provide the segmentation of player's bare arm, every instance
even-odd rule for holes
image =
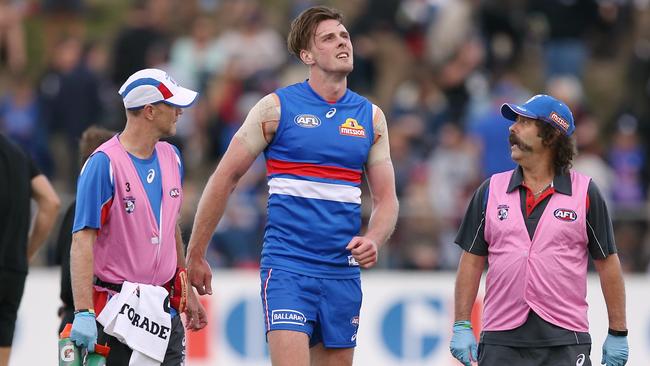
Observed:
[[[457,277],[455,285],[455,313],[454,320],[458,321],[471,319],[471,311],[477,295],[481,277],[483,271],[485,266],[486,257],[473,254],[463,250],[459,263],[457,273]]]
[[[609,321],[609,328],[616,330],[627,330],[625,306],[626,301],[625,296],[625,290],[621,267],[619,258],[617,254],[612,254],[604,259],[594,260],[594,264],[600,278],[601,286],[607,308]]]
[[[27,250],[27,257],[30,261],[42,245],[53,227],[56,220],[61,203],[59,198],[55,191],[46,177],[42,174],[35,177],[30,181],[34,199],[37,204],[37,209],[29,236]]]
[[[279,102],[276,94],[270,94],[263,98],[252,108],[242,126],[235,135],[222,159],[209,179],[204,190],[198,205],[188,249],[187,258],[188,275],[190,282],[200,295],[211,294],[211,271],[205,257],[209,241],[216,226],[223,214],[229,197],[235,188],[239,180],[250,167],[258,155],[262,152],[274,135],[280,115]]]
[[[388,239],[392,233],[396,224],[399,205],[396,194],[395,185],[394,170],[390,156],[388,136],[385,115],[378,107],[372,106],[375,111],[373,119],[373,128],[375,132],[375,139],[371,149],[366,167],[366,175],[372,199],[372,210],[367,231],[363,236],[353,238],[347,247],[362,268],[369,268],[377,264],[378,250]]]
[[[75,309],[90,309],[94,308],[92,296],[93,284],[93,248],[97,235],[97,229],[86,228],[73,233],[70,257],[71,279]]]

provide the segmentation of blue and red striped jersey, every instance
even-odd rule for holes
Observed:
[[[345,249],[350,240],[361,232],[361,177],[373,140],[372,105],[368,100],[349,90],[338,101],[331,103],[326,101],[311,89],[307,81],[276,90],[281,106],[281,116],[275,136],[265,151],[269,191],[268,214],[261,264],[262,268],[277,268],[314,277],[341,279],[360,277],[359,267],[349,251]]]

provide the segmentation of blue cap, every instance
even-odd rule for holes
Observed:
[[[566,135],[570,136],[575,129],[574,118],[569,108],[564,103],[553,97],[543,94],[539,94],[531,98],[522,105],[518,105],[506,103],[501,106],[501,114],[508,120],[516,121],[517,116],[519,115],[533,119],[538,119],[546,122],[552,125]]]

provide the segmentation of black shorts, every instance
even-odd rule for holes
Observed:
[[[23,295],[26,276],[27,274],[10,271],[0,270],[0,347],[10,347],[12,344],[18,309]]]
[[[172,318],[171,327],[171,334],[164,360],[161,366],[177,366],[185,364],[185,333],[182,321],[180,316],[178,315]],[[128,366],[131,357],[132,349],[115,338],[104,333],[101,324],[97,322],[98,332],[98,344],[108,344],[110,350],[106,365],[117,366]]]
[[[501,366],[505,365],[528,366],[554,366],[563,365],[592,366],[590,358],[591,344],[566,345],[562,346],[542,347],[529,347],[531,348],[505,346],[480,343],[478,350],[478,362],[479,366]]]

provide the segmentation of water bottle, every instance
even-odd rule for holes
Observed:
[[[68,323],[60,334],[58,345],[59,355],[59,366],[82,366],[80,354],[79,350],[74,343],[70,338],[70,334],[72,326],[72,324]]]
[[[84,366],[106,366],[106,359],[111,348],[106,345],[95,344],[95,351],[92,353],[88,353],[85,360]]]
[[[110,347],[106,345],[96,344],[94,353],[88,353],[84,348],[83,352],[78,348],[70,338],[70,335],[72,324],[68,323],[60,334],[59,345],[59,366],[106,366],[106,359],[110,350]]]

